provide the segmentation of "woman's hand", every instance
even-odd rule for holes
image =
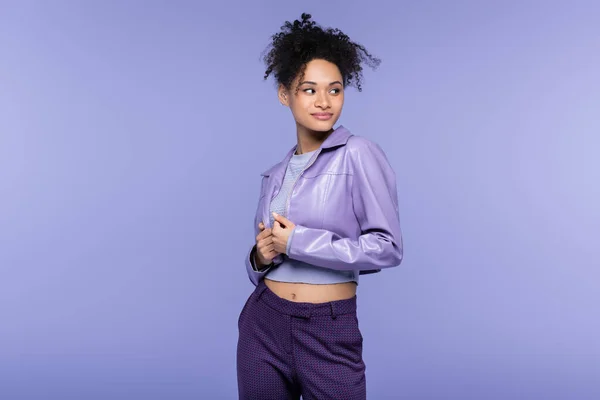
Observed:
[[[272,261],[278,254],[274,249],[273,237],[271,228],[265,229],[264,223],[260,221],[259,228],[261,231],[256,238],[256,243],[257,249],[255,262],[259,268],[271,264]]]
[[[295,224],[290,221],[286,218],[276,213],[273,213],[274,219],[275,219],[272,230],[272,241],[274,246],[274,250],[278,253],[282,254],[286,254],[287,244],[291,233],[295,226]]]

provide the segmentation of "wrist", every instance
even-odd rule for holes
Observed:
[[[267,264],[262,260],[257,251],[255,251],[253,257],[254,265],[255,269],[257,272],[261,272],[271,267],[273,263],[269,264]]]

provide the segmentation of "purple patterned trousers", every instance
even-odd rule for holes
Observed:
[[[358,324],[356,309],[356,296],[351,299],[318,304],[292,302],[278,297],[261,281],[248,299],[239,316],[239,335],[237,351],[237,369],[239,400],[273,400],[296,399],[312,400],[341,399],[345,400],[366,399],[365,364],[362,357],[362,337]]]

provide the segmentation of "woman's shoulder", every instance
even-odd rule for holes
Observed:
[[[348,140],[346,145],[348,153],[353,157],[367,157],[371,156],[376,157],[385,157],[385,153],[379,143],[375,141],[364,136],[353,134]]]

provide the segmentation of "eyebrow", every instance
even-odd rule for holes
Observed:
[[[312,81],[304,81],[299,84],[299,85],[308,84],[317,85],[317,83]],[[339,81],[334,81],[329,84],[329,86],[331,86],[335,84],[339,84],[341,85],[343,84]]]

